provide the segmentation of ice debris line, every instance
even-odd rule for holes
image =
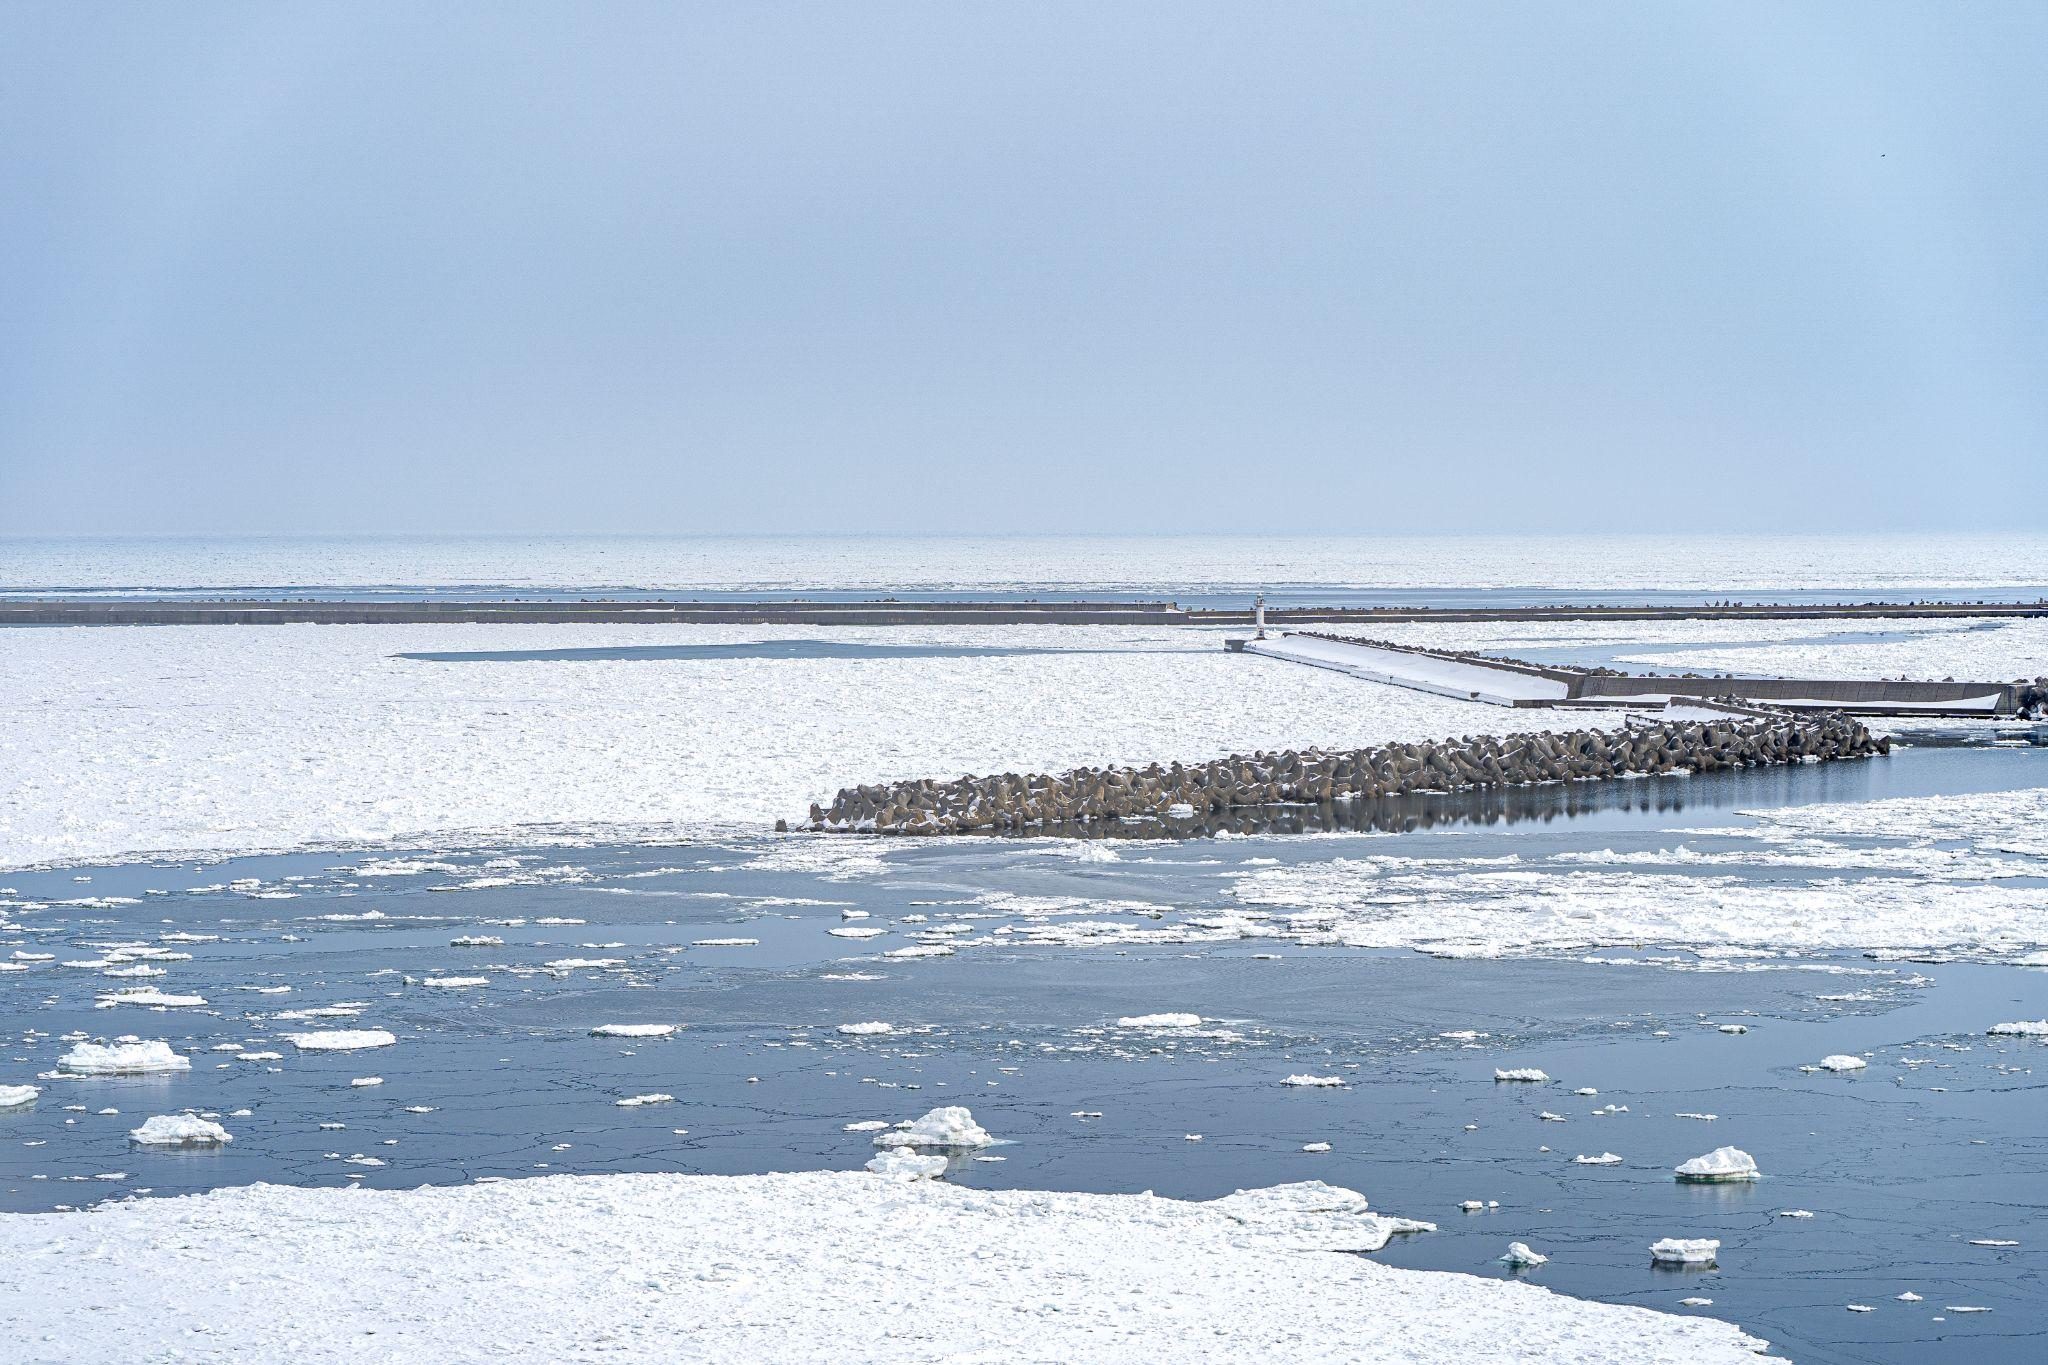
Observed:
[[[1229,757],[1194,766],[1081,768],[1062,774],[967,776],[943,784],[929,779],[841,789],[829,808],[812,805],[806,828],[824,831],[905,834],[951,834],[1048,824],[1142,818],[1189,819],[1231,808],[1576,780],[1856,758],[1889,752],[1889,742],[1848,717],[1830,713],[1816,718],[1768,718],[1747,722],[1638,724],[1617,732],[1590,730],[1386,745],[1340,753],[1314,749]]]

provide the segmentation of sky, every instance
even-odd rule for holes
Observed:
[[[0,0],[0,533],[1353,531],[2002,529],[2048,523],[2048,6],[1855,3],[1006,4],[42,3]]]

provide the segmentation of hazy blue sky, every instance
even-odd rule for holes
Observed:
[[[1603,528],[2048,524],[2048,4],[890,4],[0,4],[0,531]]]

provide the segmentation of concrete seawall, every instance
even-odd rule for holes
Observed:
[[[1085,768],[1061,774],[970,776],[943,783],[928,780],[842,789],[828,808],[814,805],[802,827],[820,831],[926,835],[999,832],[1041,826],[1137,819],[1192,819],[1243,807],[1618,777],[1857,758],[1889,752],[1889,743],[1847,717],[1831,714],[1817,717],[1635,725],[1619,731],[1579,730],[1384,746],[1343,752],[1312,750],[1234,756],[1197,765]]]

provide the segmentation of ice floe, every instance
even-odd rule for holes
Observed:
[[[130,1132],[130,1142],[147,1146],[213,1146],[232,1142],[232,1135],[218,1122],[188,1114],[152,1116]]]
[[[1545,1083],[1552,1078],[1539,1068],[1495,1068],[1493,1075],[1494,1080],[1500,1082]]]
[[[1712,1264],[1716,1262],[1721,1243],[1718,1239],[1693,1239],[1663,1238],[1649,1247],[1652,1261],[1676,1264]]]
[[[1821,1069],[1838,1072],[1845,1072],[1866,1069],[1868,1063],[1862,1058],[1845,1054],[1836,1054],[1822,1058],[1818,1064]]]
[[[1498,1259],[1504,1264],[1514,1267],[1534,1267],[1547,1263],[1549,1257],[1534,1251],[1522,1242],[1514,1242],[1509,1245],[1506,1253]]]
[[[590,1036],[640,1039],[661,1038],[674,1034],[678,1028],[676,1024],[656,1023],[639,1023],[635,1024],[605,1024],[597,1026],[590,1030]]]
[[[895,1033],[894,1025],[883,1021],[866,1021],[839,1025],[836,1030],[839,1034],[854,1036],[873,1036]]]
[[[1624,1159],[1619,1155],[1611,1152],[1604,1152],[1597,1155],[1590,1156],[1582,1154],[1576,1155],[1573,1159],[1574,1164],[1590,1166],[1612,1166],[1622,1164]]]
[[[33,1085],[0,1085],[0,1109],[20,1107],[34,1102],[41,1093],[41,1088]]]
[[[876,1174],[901,1180],[935,1179],[943,1175],[949,1163],[947,1157],[904,1150],[892,1150],[875,1153],[866,1163],[865,1169]]]
[[[1734,1146],[1724,1146],[1701,1156],[1688,1160],[1675,1168],[1676,1178],[1686,1181],[1710,1182],[1756,1180],[1760,1174],[1756,1162],[1750,1154]]]
[[[393,1033],[381,1029],[321,1031],[286,1034],[287,1039],[302,1051],[351,1051],[392,1046],[398,1041]]]
[[[126,1036],[110,1044],[81,1042],[72,1047],[59,1061],[65,1071],[85,1075],[140,1074],[185,1071],[190,1069],[190,1059],[173,1051],[167,1042],[156,1040],[145,1041]]]
[[[995,1139],[975,1121],[969,1109],[962,1106],[942,1106],[930,1110],[916,1120],[876,1134],[873,1140],[876,1147],[905,1147],[982,1148],[993,1144]]]
[[[1202,1022],[1201,1016],[1192,1013],[1178,1012],[1119,1017],[1116,1022],[1118,1027],[1136,1029],[1173,1029],[1198,1027]]]
[[[1995,1024],[1986,1031],[1993,1036],[2007,1036],[2048,1038],[2048,1019],[2031,1021],[2012,1021]]]
[[[1347,1084],[1341,1076],[1321,1076],[1305,1073],[1288,1075],[1280,1080],[1279,1084],[1292,1087],[1313,1088],[1342,1088]]]

